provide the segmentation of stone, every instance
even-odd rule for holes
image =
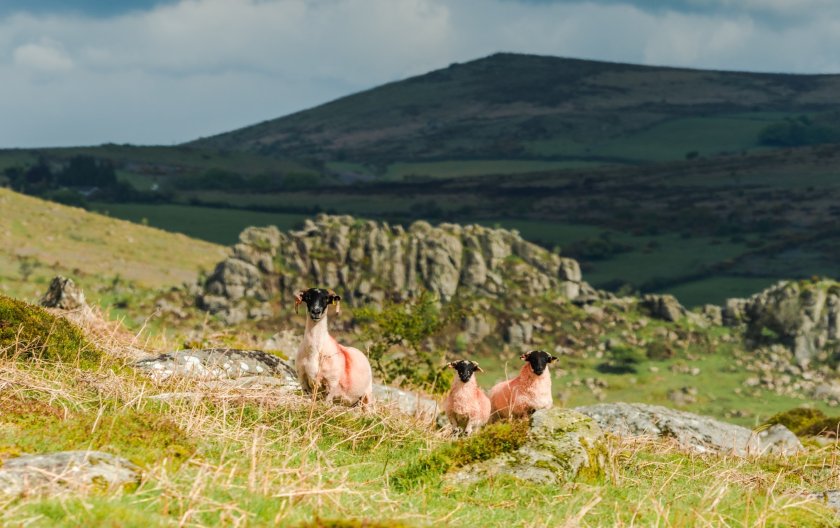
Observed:
[[[675,297],[671,295],[648,294],[643,296],[640,305],[649,312],[650,316],[659,319],[672,322],[675,322],[686,316],[687,310],[681,305]]]
[[[800,452],[803,448],[797,437],[784,426],[778,425],[757,433],[744,427],[719,421],[715,419],[686,412],[653,405],[633,403],[609,403],[576,408],[575,410],[593,418],[603,430],[619,436],[647,436],[673,438],[683,447],[701,453],[729,453],[741,456],[772,453],[782,455],[792,455]]]
[[[607,459],[603,433],[593,419],[572,410],[555,407],[537,411],[530,417],[530,427],[525,444],[516,451],[466,467],[450,475],[447,479],[456,483],[471,483],[480,479],[505,474],[538,484],[551,485],[572,481],[582,474],[595,476],[602,473]]]
[[[140,469],[127,460],[107,453],[96,451],[65,451],[55,453],[21,456],[5,460],[0,467],[0,495],[17,496],[24,494],[43,493],[51,494],[62,491],[82,491],[88,489],[100,490],[105,489],[113,490],[129,485],[140,484]]]
[[[374,401],[376,406],[386,406],[391,407],[402,413],[420,418],[433,419],[439,415],[441,410],[436,400],[421,395],[415,392],[398,389],[394,387],[378,384],[374,384],[373,389]]]
[[[61,276],[56,276],[52,280],[49,286],[48,290],[40,300],[41,306],[71,311],[81,310],[85,310],[89,309],[83,291],[77,287],[72,279]]]
[[[296,373],[291,364],[277,356],[258,350],[242,350],[222,348],[208,349],[183,350],[140,360],[134,363],[134,367],[146,371],[158,382],[175,377],[205,380],[234,379],[249,376],[271,376],[285,380],[286,385],[293,389],[298,386]]]
[[[819,502],[831,509],[840,514],[840,490],[836,489],[834,490],[825,490],[806,494],[806,498],[808,498]]]

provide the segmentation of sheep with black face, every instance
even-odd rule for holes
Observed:
[[[316,288],[311,288],[297,293],[295,297],[295,310],[301,304],[305,304],[307,309],[306,326],[304,336],[296,356],[296,369],[302,388],[307,392],[325,395],[327,401],[336,401],[350,405],[362,404],[367,405],[372,403],[372,371],[367,357],[358,349],[339,344],[328,332],[328,308],[335,305],[335,313],[340,314],[340,297],[331,290]]]
[[[491,410],[491,420],[496,421],[502,419],[515,418],[529,415],[536,410],[550,408],[553,404],[551,381],[548,365],[557,359],[543,351],[530,351],[520,356],[525,363],[517,377],[497,384],[490,390]]]
[[[457,375],[452,383],[452,387],[445,400],[443,406],[447,417],[452,427],[469,435],[488,422],[491,410],[491,404],[489,399],[477,383],[475,372],[483,372],[477,363],[473,361],[461,360],[449,363],[448,367],[454,369]]]

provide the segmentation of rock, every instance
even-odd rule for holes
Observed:
[[[447,477],[456,483],[470,483],[479,479],[504,474],[539,484],[557,484],[574,480],[579,474],[599,475],[603,470],[606,452],[602,431],[593,420],[575,411],[556,407],[535,412],[531,417],[530,429],[526,443],[516,451],[462,469]]]
[[[403,390],[388,386],[377,384],[373,384],[374,401],[376,406],[384,405],[392,407],[402,413],[417,417],[430,419],[435,418],[440,414],[440,408],[437,401],[423,396],[417,393]]]
[[[782,455],[791,455],[803,450],[802,445],[793,433],[783,426],[779,425],[758,433],[744,427],[719,421],[712,418],[659,406],[643,404],[611,403],[575,408],[580,412],[591,417],[606,431],[619,436],[650,436],[674,438],[684,447],[700,453],[716,452],[739,455],[775,453]]]
[[[702,317],[711,323],[718,326],[723,325],[723,311],[721,307],[715,305],[707,304],[702,307],[701,312]]]
[[[826,490],[824,491],[814,492],[806,494],[806,498],[812,499],[822,503],[839,514],[840,514],[840,490]]]
[[[518,321],[512,322],[507,326],[504,336],[505,336],[505,341],[513,347],[520,347],[530,343],[533,338],[533,324],[527,321]]]
[[[141,360],[134,363],[135,367],[150,373],[154,379],[160,381],[175,377],[206,380],[235,379],[250,376],[271,376],[284,380],[284,385],[290,388],[299,387],[295,370],[289,363],[274,355],[257,350],[241,350],[221,348],[209,349],[183,350]]]
[[[646,294],[641,301],[641,306],[649,312],[651,317],[668,321],[675,322],[686,316],[687,311],[678,301],[673,295]]]
[[[818,360],[823,351],[840,349],[840,284],[832,280],[814,281],[782,281],[747,299],[729,299],[723,313],[724,323],[728,325],[744,324],[747,341],[757,346],[780,344],[787,348],[799,366],[806,367],[814,360]]]
[[[668,396],[669,400],[679,407],[680,407],[696,403],[698,391],[693,387],[683,387],[679,389],[669,391]]]
[[[82,310],[89,309],[83,292],[75,284],[73,280],[62,276],[56,276],[52,280],[47,291],[40,301],[41,306],[71,311]]]
[[[27,455],[5,460],[0,467],[0,495],[15,496],[36,493],[55,493],[63,490],[108,489],[116,489],[127,485],[138,484],[140,480],[139,468],[127,460],[107,453],[95,451],[66,451],[56,453],[37,455]]]
[[[322,215],[306,222],[300,231],[280,232],[273,228],[247,228],[241,235],[230,256],[219,264],[203,284],[196,300],[197,307],[217,315],[228,324],[271,317],[270,309],[252,309],[253,302],[269,302],[276,306],[278,301],[287,300],[299,289],[317,285],[333,288],[350,302],[375,303],[385,299],[408,299],[424,291],[436,293],[445,303],[460,294],[475,294],[494,299],[508,298],[510,287],[525,295],[551,294],[570,299],[580,294],[585,284],[581,282],[580,267],[576,261],[560,257],[541,247],[524,240],[516,232],[473,225],[442,224],[436,227],[419,220],[406,229],[372,221],[361,221],[351,216]]]

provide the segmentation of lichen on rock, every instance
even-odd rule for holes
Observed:
[[[606,450],[602,431],[594,420],[576,411],[556,407],[535,412],[530,419],[530,426],[525,443],[516,450],[486,461],[466,467],[450,475],[449,480],[456,483],[467,483],[495,475],[508,475],[539,484],[554,484],[571,481],[580,476],[595,478],[602,474],[606,458]]]

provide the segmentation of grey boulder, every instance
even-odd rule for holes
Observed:
[[[13,496],[35,493],[49,493],[66,490],[103,489],[115,489],[120,487],[139,483],[140,477],[139,468],[127,460],[107,453],[95,451],[67,451],[38,455],[26,455],[6,460],[0,468],[0,495]]]
[[[594,476],[603,473],[606,450],[602,431],[594,420],[573,410],[554,407],[536,412],[531,416],[530,427],[525,444],[516,451],[466,467],[450,475],[449,479],[455,483],[471,483],[483,478],[499,475],[508,475],[539,484],[556,484],[571,481],[584,473]]]
[[[770,453],[784,455],[791,455],[801,451],[803,447],[795,435],[782,425],[775,425],[765,430],[756,432],[744,427],[719,421],[713,418],[653,405],[634,403],[608,403],[576,408],[575,410],[593,418],[604,430],[618,436],[647,436],[673,438],[682,446],[700,453],[729,453],[741,456]]]

